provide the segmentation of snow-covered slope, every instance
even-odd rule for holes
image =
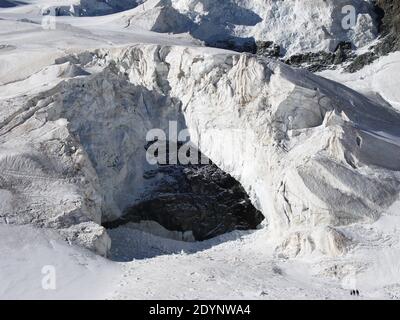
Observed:
[[[0,248],[0,299],[16,299],[20,300],[31,299],[106,299],[118,284],[121,271],[119,266],[87,250],[71,246],[51,230],[46,231],[35,229],[29,226],[8,226],[0,224],[0,233],[1,237]]]
[[[327,71],[321,72],[321,75],[325,77],[341,83],[378,101],[382,103],[387,102],[400,111],[400,93],[398,89],[400,86],[400,79],[398,75],[400,74],[400,52],[394,52],[376,61],[358,72],[353,74],[337,71]]]
[[[46,15],[51,14],[51,15],[88,16],[94,16],[110,14],[134,8],[146,0],[26,0],[22,1],[2,0],[0,3],[0,8],[15,8],[22,5],[28,5],[30,10],[40,10],[42,14]],[[16,10],[19,11],[18,7]]]

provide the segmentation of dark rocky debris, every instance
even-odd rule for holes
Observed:
[[[356,72],[360,70],[365,66],[371,63],[380,57],[395,51],[400,50],[400,0],[376,0],[375,10],[380,21],[379,31],[381,35],[381,40],[376,45],[369,48],[370,51],[357,57],[353,62],[346,67],[346,71],[351,72]]]
[[[380,41],[375,45],[370,47],[368,52],[357,56],[352,51],[351,44],[344,42],[340,43],[334,53],[324,52],[302,54],[293,56],[284,62],[293,66],[306,68],[312,72],[316,72],[334,68],[338,65],[348,62],[345,71],[352,73],[359,71],[365,66],[370,64],[380,57],[395,51],[400,50],[400,0],[375,0],[375,10],[376,16],[379,21],[379,25]]]
[[[273,42],[271,41],[257,41],[256,44],[256,54],[259,55],[267,57],[272,57],[277,58],[281,56],[281,47]]]
[[[155,169],[145,173],[144,178],[157,180],[155,189],[137,204],[127,209],[123,217],[115,221],[103,224],[107,228],[115,228],[130,222],[155,221],[168,230],[181,232],[192,231],[195,239],[199,241],[206,240],[231,231],[255,229],[264,219],[263,215],[254,207],[242,186],[232,177],[210,162],[210,164],[188,165],[174,164],[158,165]]]
[[[357,56],[353,50],[351,43],[345,42],[340,42],[334,52],[311,52],[295,55],[283,61],[285,63],[295,67],[305,68],[312,72],[317,72],[329,69],[334,69],[340,65],[347,63],[345,71],[352,73],[357,72],[380,57],[395,51],[400,50],[400,0],[376,0],[375,7],[375,13],[378,20],[379,30],[381,40],[376,45],[369,48],[369,52]],[[215,43],[211,46],[242,52],[246,52],[272,58],[281,58],[281,49],[279,45],[271,41],[258,41],[252,39],[239,43],[234,39]]]
[[[257,41],[253,38],[243,39],[237,39],[233,38],[228,40],[218,41],[211,43],[207,43],[208,46],[240,52],[255,54],[266,57],[279,58],[281,55],[281,47],[272,41]]]
[[[285,60],[285,63],[295,67],[300,67],[305,68],[312,72],[316,72],[334,68],[339,65],[345,62],[349,59],[354,57],[354,54],[352,50],[352,44],[347,42],[340,42],[336,49],[333,53],[323,51],[315,53],[308,53],[291,56],[289,59]]]

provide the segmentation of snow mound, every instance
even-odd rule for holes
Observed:
[[[62,299],[104,299],[108,297],[109,293],[116,284],[121,269],[109,261],[87,250],[68,245],[57,233],[51,230],[41,230],[28,226],[8,226],[0,224],[0,232],[1,236],[0,249],[2,256],[0,260],[0,295],[1,299],[49,299],[53,300]]]

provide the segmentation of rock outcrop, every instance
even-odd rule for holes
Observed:
[[[380,26],[380,31],[383,36],[392,35],[396,39],[397,45],[399,45],[400,35],[399,37],[400,31],[400,3],[395,0],[376,0],[376,4],[383,12],[382,23]]]
[[[263,215],[253,206],[245,191],[236,180],[213,164],[183,164],[172,164],[158,165],[155,169],[145,172],[145,179],[153,181],[154,187],[145,191],[138,203],[126,210],[121,218],[104,224],[105,228],[114,228],[131,223],[139,224],[145,221],[153,221],[158,223],[169,231],[175,231],[185,234],[189,233],[194,236],[190,240],[202,241],[236,230],[243,230],[256,229],[264,219]]]
[[[285,60],[285,63],[292,66],[300,68],[305,68],[312,72],[316,72],[329,69],[333,69],[338,66],[344,63],[349,59],[355,57],[352,48],[352,44],[347,42],[342,42],[337,47],[334,52],[328,52],[320,51],[322,52],[312,53],[300,54],[292,56],[288,59]]]
[[[377,44],[370,47],[369,51],[359,56],[350,64],[345,68],[349,72],[357,72],[367,65],[378,59],[379,57],[387,55],[392,52],[400,50],[400,3],[396,0],[376,0],[375,2],[377,15],[380,21],[379,26],[380,40]]]

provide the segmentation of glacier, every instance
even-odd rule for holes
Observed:
[[[397,280],[388,268],[397,264],[398,232],[398,203],[400,188],[400,119],[397,89],[398,51],[380,59],[352,75],[334,69],[314,74],[265,56],[227,50],[231,41],[245,45],[247,41],[272,41],[280,46],[283,57],[310,52],[333,51],[340,42],[349,42],[358,53],[379,41],[379,24],[372,1],[222,1],[218,5],[207,0],[147,1],[125,1],[128,7],[108,6],[90,1],[32,1],[11,7],[12,1],[0,2],[0,234],[8,242],[0,245],[3,265],[17,265],[19,251],[25,256],[30,247],[19,240],[25,234],[31,241],[38,258],[28,255],[32,267],[40,264],[39,257],[48,257],[52,251],[65,263],[69,277],[80,270],[67,256],[76,256],[108,276],[125,278],[115,290],[97,285],[93,288],[99,298],[200,298],[195,292],[183,292],[184,283],[172,285],[175,276],[169,270],[182,268],[181,263],[191,265],[195,271],[182,276],[200,289],[209,281],[231,279],[226,288],[212,289],[208,297],[257,298],[302,296],[302,277],[316,283],[305,285],[311,297],[344,297],[349,289],[344,283],[347,276],[357,277],[367,296],[396,296]],[[146,133],[155,128],[167,131],[171,121],[176,121],[180,129],[188,129],[192,143],[224,172],[235,178],[265,219],[256,231],[237,231],[201,242],[183,242],[177,240],[192,239],[190,232],[181,234],[150,221],[108,229],[103,226],[125,217],[126,210],[154,190],[153,180],[144,176],[152,167],[146,159]],[[341,8],[350,2],[358,9],[357,25],[351,30],[341,29]],[[43,6],[60,9],[53,31],[42,27]],[[249,269],[249,276],[269,284],[272,288],[262,288],[242,275]],[[377,283],[372,282],[377,269],[383,271]],[[73,6],[91,8],[80,15]],[[7,280],[8,292],[0,291],[6,297],[14,292]],[[106,257],[122,263],[122,270],[116,267]],[[153,271],[154,279],[146,278],[146,267]],[[135,291],[136,281],[149,290]],[[76,289],[72,281],[64,297]],[[27,266],[20,273],[26,275],[32,270]],[[7,259],[4,253],[15,247]],[[231,273],[237,269],[243,277]],[[171,292],[160,287],[174,287]]]
[[[153,128],[166,128],[170,119],[179,119],[189,130],[192,140],[205,155],[240,182],[266,218],[269,230],[285,238],[283,251],[294,249],[295,256],[302,251],[321,247],[327,254],[345,251],[346,238],[334,227],[359,222],[373,222],[396,200],[399,190],[398,112],[387,106],[381,106],[345,87],[302,70],[295,70],[278,62],[253,56],[222,53],[214,54],[195,49],[149,45],[126,48],[85,52],[57,60],[53,68],[61,68],[66,80],[19,105],[20,98],[11,98],[3,102],[9,109],[9,116],[2,121],[2,143],[4,156],[1,162],[4,184],[14,177],[21,177],[21,191],[4,193],[8,203],[21,203],[22,207],[14,206],[12,215],[3,213],[9,223],[31,219],[46,226],[69,227],[81,223],[99,222],[119,217],[146,184],[143,177],[146,161],[143,149],[146,132]],[[42,179],[55,184],[46,183],[47,192],[36,186]],[[41,195],[26,194],[32,188]],[[25,214],[27,207],[38,212]]]
[[[351,1],[343,0],[321,0],[313,1],[293,0],[289,1],[263,0],[228,0],[220,1],[216,6],[214,1],[206,0],[161,0],[145,2],[125,15],[128,27],[144,28],[151,31],[177,33],[188,32],[194,37],[214,46],[234,46],[240,47],[256,41],[272,41],[281,47],[281,54],[287,57],[303,52],[333,51],[340,42],[347,41],[357,48],[363,47],[377,37],[376,11],[371,1],[357,0]],[[346,5],[357,8],[356,24],[353,28],[344,29],[342,25],[346,18],[347,11],[341,11]]]

